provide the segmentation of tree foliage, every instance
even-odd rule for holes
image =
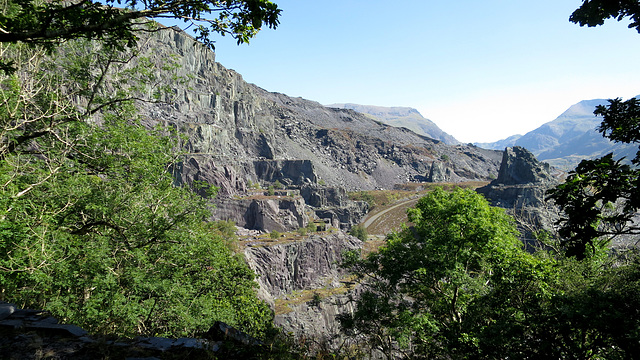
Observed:
[[[559,222],[559,233],[564,240],[567,255],[582,259],[591,254],[599,247],[606,245],[613,236],[640,234],[640,228],[633,222],[640,206],[640,173],[637,167],[640,162],[640,151],[632,161],[633,167],[615,159],[613,153],[593,160],[583,160],[576,169],[570,172],[565,182],[549,192],[549,198],[554,200],[563,210],[563,215]],[[606,137],[617,142],[640,144],[640,101],[633,99],[626,101],[619,99],[612,99],[607,106],[598,106],[594,113],[604,118],[598,130]]]
[[[586,26],[593,27],[603,25],[605,20],[611,18],[615,19],[619,21],[629,17],[631,21],[628,28],[634,28],[640,33],[640,2],[636,0],[583,0],[583,4],[578,9],[574,11],[569,20],[582,26]]]
[[[101,40],[105,43],[121,47],[123,43],[131,47],[136,43],[136,33],[147,29],[140,25],[149,22],[144,18],[170,18],[182,20],[194,27],[198,39],[209,45],[213,44],[210,34],[217,33],[223,35],[227,34],[237,39],[239,44],[248,42],[264,25],[274,28],[279,24],[278,17],[281,11],[274,2],[266,0],[143,0],[107,0],[103,1],[81,0],[64,1],[58,0],[47,1],[29,0],[8,0],[3,2],[0,11],[0,42],[16,42],[46,44],[55,44],[62,40],[83,38]]]
[[[362,241],[367,241],[368,237],[368,234],[366,229],[363,224],[358,224],[353,226],[349,232],[349,234],[357,238]]]
[[[349,253],[344,264],[363,279],[364,290],[356,301],[355,311],[339,316],[346,333],[361,339],[390,358],[435,359],[489,359],[498,358],[521,359],[544,358],[580,359],[595,358],[628,358],[634,354],[640,339],[640,317],[634,308],[638,295],[637,263],[620,263],[614,269],[603,251],[583,262],[544,251],[533,254],[524,251],[522,243],[516,239],[513,221],[501,209],[490,207],[482,197],[470,190],[458,189],[449,194],[439,189],[420,199],[415,209],[409,210],[409,219],[414,225],[389,236],[381,250],[362,260],[356,253]]]
[[[570,173],[565,183],[550,191],[549,198],[554,200],[563,210],[563,216],[559,221],[559,232],[563,239],[567,255],[583,259],[593,253],[599,247],[606,245],[616,235],[640,235],[640,228],[633,222],[640,206],[640,180],[638,166],[640,162],[640,149],[632,161],[632,166],[623,163],[622,159],[615,159],[613,153],[593,160],[583,160],[574,171]],[[597,107],[593,114],[604,117],[598,129],[604,136],[615,142],[634,144],[640,143],[640,100],[633,98],[626,101],[619,99],[609,100],[609,105]],[[583,5],[572,14],[570,20],[581,25],[595,26],[602,25],[606,19],[613,18],[619,21],[625,18],[631,18],[630,28],[634,28],[640,32],[640,2],[636,0],[584,0]]]
[[[361,276],[368,278],[367,289],[357,303],[357,311],[351,316],[342,316],[342,323],[346,330],[367,335],[369,341],[390,357],[395,352],[408,351],[429,358],[439,358],[449,354],[472,353],[478,338],[466,330],[469,308],[488,291],[499,278],[514,270],[513,266],[527,258],[515,236],[515,231],[511,220],[501,210],[489,206],[481,196],[470,190],[456,190],[450,193],[437,189],[421,199],[414,209],[408,210],[409,219],[415,226],[388,236],[386,246],[362,261],[352,255],[344,264]]]
[[[550,196],[563,210],[559,231],[561,246],[551,246],[531,254],[524,252],[515,237],[513,225],[503,212],[492,208],[477,194],[458,190],[448,195],[439,189],[423,198],[408,214],[413,226],[388,236],[386,246],[364,259],[354,252],[346,255],[344,265],[361,278],[364,289],[352,313],[340,315],[341,324],[347,333],[364,339],[388,358],[445,359],[548,359],[633,359],[640,353],[639,272],[639,252],[632,250],[620,255],[606,249],[612,236],[640,234],[640,229],[634,222],[640,206],[639,152],[629,165],[609,154],[599,159],[585,160],[570,174],[565,182],[550,192]],[[599,130],[606,138],[625,143],[640,143],[640,101],[614,99],[605,106],[598,106],[594,114],[604,117]],[[632,18],[631,27],[639,30],[640,3],[636,1],[585,0],[570,20],[588,26],[600,25],[608,18]],[[554,253],[556,248],[564,249],[564,254]]]
[[[159,101],[167,84],[182,81],[170,75],[175,64],[165,63],[158,69],[145,58],[123,53],[93,41],[75,40],[58,49],[56,56],[48,55],[46,49],[19,44],[0,44],[3,58],[13,60],[17,67],[11,74],[0,74],[0,250],[0,298],[28,307],[47,309],[61,319],[82,326],[91,331],[131,336],[138,334],[173,336],[188,336],[205,331],[219,319],[259,337],[269,329],[272,315],[267,305],[256,299],[254,275],[242,259],[232,253],[228,245],[233,234],[225,224],[204,224],[209,215],[205,201],[187,187],[175,187],[171,171],[180,160],[179,136],[168,128],[149,129],[142,126],[136,112],[136,101]]]

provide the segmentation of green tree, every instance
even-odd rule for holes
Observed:
[[[585,26],[593,27],[603,25],[605,20],[611,18],[616,19],[619,21],[625,18],[630,18],[631,22],[628,28],[634,28],[640,33],[640,2],[636,0],[583,0],[583,4],[578,9],[574,11],[570,17],[570,21]]]
[[[101,127],[86,126],[83,142],[72,149],[70,158],[54,176],[21,197],[11,199],[9,208],[3,208],[4,217],[0,225],[0,241],[3,250],[0,260],[1,293],[9,300],[25,306],[47,309],[57,316],[94,332],[109,333],[131,336],[139,334],[173,336],[190,336],[207,330],[215,320],[222,320],[257,335],[264,334],[271,320],[269,307],[255,298],[253,274],[243,261],[230,253],[223,235],[201,223],[208,214],[203,200],[188,189],[175,187],[166,166],[177,160],[171,154],[176,140],[156,133],[148,134],[146,128],[107,118]],[[15,194],[16,181],[5,188],[6,194]]]
[[[631,221],[640,207],[640,180],[637,166],[640,165],[640,150],[632,162],[633,167],[615,159],[612,153],[594,160],[584,160],[571,172],[564,183],[549,192],[549,198],[554,200],[564,212],[559,222],[559,234],[563,238],[566,255],[584,259],[601,247],[607,245],[613,237],[620,235],[635,235],[640,233],[640,228]],[[606,137],[616,142],[638,144],[640,140],[640,100],[632,99],[625,101],[613,99],[605,106],[598,106],[593,114],[602,116],[603,120],[598,130]],[[619,20],[629,17],[632,21],[629,27],[635,28],[640,32],[640,1],[585,0],[582,6],[573,13],[570,20],[581,25],[595,26],[602,25],[606,19],[611,18]]]
[[[483,197],[470,190],[457,189],[450,193],[438,188],[421,199],[414,208],[408,211],[409,220],[414,226],[388,236],[386,245],[364,260],[353,254],[349,255],[344,265],[363,278],[366,289],[357,301],[357,308],[354,314],[341,315],[341,323],[346,331],[366,336],[369,342],[392,358],[404,353],[421,358],[465,358],[480,353],[482,336],[491,324],[487,319],[473,315],[470,311],[479,305],[481,300],[495,288],[508,288],[507,283],[513,285],[515,276],[530,279],[541,276],[536,259],[522,250],[522,245],[517,238],[513,220],[500,209],[489,206]],[[515,313],[521,312],[520,305],[503,303],[500,307],[507,315],[506,305]]]
[[[639,178],[640,150],[629,166],[611,154],[592,160],[584,160],[570,173],[565,182],[551,191],[549,195],[562,209],[563,214],[559,222],[559,233],[565,254],[570,258],[561,260],[564,264],[562,287],[537,319],[537,326],[547,331],[540,331],[537,338],[550,349],[564,349],[563,353],[555,357],[580,359],[591,358],[622,359],[636,358],[640,350],[640,318],[637,311],[639,264],[637,251],[626,252],[620,256],[605,250],[612,238],[621,235],[636,235],[640,233],[640,228],[632,222],[640,205]],[[614,99],[607,105],[598,106],[594,113],[604,118],[598,130],[606,137],[616,142],[635,144],[640,143],[640,101],[633,99],[626,101]],[[621,20],[627,17],[631,19],[630,27],[640,31],[640,1],[584,0],[582,6],[573,13],[570,20],[581,25],[594,26],[602,25],[607,18]]]
[[[541,250],[532,254],[523,250],[522,243],[516,239],[513,221],[500,209],[491,207],[481,196],[470,190],[457,189],[450,194],[438,189],[419,200],[416,208],[409,211],[409,218],[414,226],[388,236],[386,246],[363,260],[355,253],[348,253],[343,264],[362,279],[364,290],[356,301],[356,311],[339,316],[345,332],[381,351],[389,358],[442,359],[488,359],[499,358],[522,359],[545,358],[582,359],[615,359],[634,358],[640,343],[640,317],[635,309],[639,294],[638,257],[629,255],[626,259],[612,258],[603,248],[586,260],[564,257],[549,250]]]
[[[180,81],[170,76],[171,64],[165,64],[163,73],[144,58],[118,52],[94,42],[76,40],[66,43],[56,56],[47,55],[46,50],[19,44],[0,44],[3,59],[13,60],[17,70],[0,75],[0,278],[0,298],[23,306],[48,309],[60,319],[80,325],[91,331],[131,336],[136,334],[178,336],[192,336],[207,329],[219,319],[259,337],[270,328],[272,314],[268,307],[256,298],[254,275],[243,261],[231,252],[227,225],[212,226],[202,223],[209,215],[205,201],[188,188],[175,187],[171,171],[180,160],[179,136],[166,128],[148,129],[141,125],[135,111],[136,100],[157,101],[165,87],[163,81]]]
[[[366,229],[363,225],[360,224],[353,226],[350,231],[349,234],[361,240],[362,241],[366,241],[368,238],[367,230]]]
[[[269,0],[172,0],[166,1],[106,0],[101,2],[89,0],[76,0],[68,1],[8,0],[3,2],[0,11],[0,42],[19,42],[39,44],[56,44],[63,40],[82,38],[103,40],[103,42],[121,47],[124,42],[131,48],[135,43],[137,38],[136,33],[144,32],[146,28],[142,26],[150,21],[146,18],[156,19],[169,18],[181,20],[193,27],[198,39],[209,45],[213,44],[210,35],[216,33],[223,35],[227,34],[237,39],[239,44],[248,42],[264,25],[274,28],[279,24],[278,17],[281,10]]]

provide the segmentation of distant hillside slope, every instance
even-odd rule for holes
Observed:
[[[603,119],[592,114],[597,106],[609,103],[604,99],[594,99],[592,100],[585,100],[573,105],[555,119],[524,135],[514,139],[515,136],[493,143],[483,144],[479,143],[475,145],[488,149],[503,149],[504,145],[511,146],[521,146],[529,150],[540,160],[564,169],[572,169],[583,159],[595,158],[613,152],[619,157],[625,156],[629,158],[634,156],[637,147],[632,145],[616,144],[606,139],[596,130]]]
[[[508,147],[513,147],[518,139],[522,137],[519,133],[518,135],[512,135],[505,139],[490,143],[474,143],[474,145],[482,148],[496,150],[503,150]]]
[[[408,107],[387,107],[367,105],[363,105],[348,103],[340,103],[338,104],[325,105],[328,107],[346,109],[351,109],[364,114],[370,115],[376,119],[386,124],[397,127],[404,127],[413,131],[418,134],[423,135],[443,142],[453,146],[461,143],[453,137],[442,130],[434,123],[430,120],[423,117],[416,109]]]

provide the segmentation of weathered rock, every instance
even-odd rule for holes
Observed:
[[[292,304],[288,305],[290,311],[275,315],[274,323],[285,331],[292,333],[299,338],[309,338],[322,347],[333,349],[343,348],[348,343],[354,340],[345,336],[341,331],[339,322],[337,316],[341,314],[351,313],[356,310],[355,302],[352,297],[357,295],[359,288],[354,288],[343,294],[333,295],[316,299],[298,304]]]
[[[182,146],[196,162],[186,159],[182,170],[186,178],[193,177],[220,187],[222,196],[232,196],[243,189],[247,180],[254,182],[262,180],[296,184],[321,179],[329,186],[340,186],[350,190],[384,188],[424,177],[434,160],[446,152],[454,181],[471,180],[486,180],[497,172],[500,153],[468,146],[450,146],[402,128],[396,128],[376,121],[365,115],[352,110],[327,108],[316,102],[265,91],[254,85],[246,83],[239,74],[216,63],[214,54],[183,33],[170,30],[156,33],[145,39],[142,53],[158,65],[175,55],[175,60],[181,68],[177,70],[179,76],[195,76],[187,86],[176,86],[167,103],[144,103],[138,105],[145,124],[160,124],[176,128],[188,137]]]
[[[14,304],[2,303],[0,303],[0,320],[3,320],[11,315],[15,312],[16,308]]]
[[[248,247],[244,253],[248,263],[258,276],[257,280],[264,294],[269,297],[264,299],[271,302],[277,297],[298,290],[312,289],[327,286],[341,286],[339,279],[346,274],[338,265],[342,258],[342,254],[348,250],[360,249],[363,243],[356,238],[339,231],[327,234],[313,234],[301,241],[269,246]]]
[[[216,207],[212,210],[214,219],[223,220],[231,220],[237,225],[246,229],[268,231],[292,231],[302,227],[306,227],[310,220],[306,212],[306,206],[302,197],[274,196],[270,196],[257,199],[234,199],[224,198],[216,199]]]
[[[498,176],[495,182],[504,185],[537,184],[546,183],[555,181],[551,174],[551,168],[549,164],[538,161],[531,152],[522,147],[516,146],[514,147],[506,148],[504,152]]]
[[[301,198],[293,199],[283,199],[253,200],[246,216],[248,228],[253,229],[273,231],[291,231],[302,227],[306,227],[309,220],[304,210],[304,202]]]
[[[321,209],[316,209],[315,213],[317,217],[329,223],[332,227],[341,229],[346,231],[355,225],[356,225],[365,217],[369,210],[369,206],[368,203],[361,201],[351,201],[346,206]]]
[[[340,187],[333,187],[321,186],[314,184],[309,184],[301,187],[300,192],[301,196],[304,198],[306,203],[311,206],[316,208],[337,207],[342,207],[347,206],[350,202],[348,195],[345,189]]]
[[[235,167],[228,165],[217,165],[211,157],[195,156],[190,157],[173,169],[174,176],[177,185],[187,184],[191,185],[197,182],[205,183],[219,188],[218,196],[227,197],[245,193],[247,189],[247,185],[244,177],[240,175]],[[206,188],[202,188],[197,190],[201,195],[206,197]]]
[[[308,184],[301,187],[300,193],[307,204],[314,208],[315,215],[329,224],[333,227],[348,230],[354,225],[358,224],[362,218],[366,215],[369,210],[369,205],[365,202],[350,200],[348,195],[345,189],[341,187],[334,187],[320,186],[316,184]]]
[[[353,302],[348,301],[349,295],[355,291],[345,286],[343,279],[347,273],[338,266],[345,251],[362,248],[362,242],[353,236],[338,231],[331,234],[312,235],[302,241],[291,243],[260,247],[250,247],[245,250],[245,256],[251,268],[258,274],[259,294],[264,300],[273,305],[277,299],[287,299],[300,292],[309,292],[317,290],[338,289],[337,294],[300,304],[294,302],[287,305],[289,311],[276,313],[274,323],[279,326],[286,332],[290,332],[299,337],[312,337],[318,341],[326,341],[329,346],[336,346],[340,340],[339,325],[335,315],[353,310]]]
[[[259,160],[254,162],[255,173],[258,179],[271,183],[278,181],[286,185],[300,185],[317,182],[317,176],[316,176],[313,164],[310,160]]]
[[[535,243],[534,232],[541,229],[551,230],[554,222],[556,221],[558,212],[554,205],[547,202],[545,198],[546,191],[559,182],[560,173],[547,164],[539,162],[528,150],[520,147],[514,147],[505,149],[498,177],[487,186],[477,189],[478,193],[483,194],[492,205],[504,208],[515,218],[523,241],[527,244]]]
[[[216,321],[213,326],[209,329],[205,335],[207,339],[218,341],[226,341],[230,340],[239,344],[246,345],[258,345],[262,344],[262,342],[232,327],[225,323],[220,321]]]
[[[558,183],[560,173],[556,171],[554,176],[553,170],[548,164],[539,162],[532,153],[525,149],[520,147],[514,147],[505,149],[498,177],[488,185],[477,190],[478,192],[482,194],[495,206],[499,206],[505,208],[538,207],[542,206],[546,203],[544,193],[552,186]]]
[[[443,163],[434,161],[431,166],[427,179],[428,182],[453,182],[457,178],[449,167],[448,167]]]

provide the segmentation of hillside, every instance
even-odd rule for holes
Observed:
[[[487,180],[496,175],[502,153],[469,146],[452,146],[405,129],[384,124],[354,110],[330,108],[313,101],[271,92],[245,82],[241,75],[215,62],[215,54],[199,45],[194,45],[194,40],[183,32],[173,30],[159,33],[148,41],[143,49],[157,64],[168,58],[175,58],[183,76],[195,75],[193,81],[185,86],[176,86],[174,99],[168,104],[141,104],[141,113],[148,124],[172,124],[189,137],[184,146],[188,152],[181,174],[182,181],[202,180],[221,188],[219,197],[233,196],[244,192],[249,184],[259,183],[266,186],[276,180],[286,185],[299,185],[320,182],[328,186],[339,186],[349,190],[362,190],[380,188],[391,188],[396,184],[426,179],[434,166],[446,173],[447,181]],[[291,161],[308,161],[304,171],[291,166]]]
[[[444,142],[445,144],[454,145],[461,143],[453,137],[442,130],[434,123],[430,120],[425,118],[415,109],[408,107],[387,107],[367,105],[363,105],[348,103],[326,105],[328,107],[346,109],[351,109],[361,113],[370,115],[375,119],[392,126],[399,127],[403,127],[409,129],[418,134],[422,135]]]
[[[517,140],[522,137],[521,133],[516,135],[513,135],[495,142],[487,143],[479,143],[477,142],[473,144],[477,146],[486,149],[500,150],[504,150],[505,148],[514,146]]]
[[[602,120],[593,114],[596,106],[608,103],[605,99],[594,99],[592,100],[585,100],[573,105],[555,119],[522,136],[514,136],[492,143],[479,143],[475,145],[489,149],[503,149],[508,146],[521,146],[529,150],[540,160],[566,170],[574,167],[583,159],[595,158],[609,153],[614,152],[620,157],[624,156],[628,158],[635,154],[635,147],[623,144],[616,144],[604,138],[596,129]]]

